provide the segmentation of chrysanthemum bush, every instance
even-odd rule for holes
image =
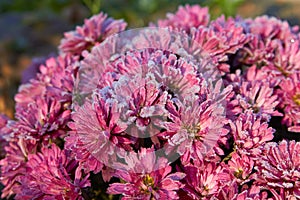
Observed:
[[[59,47],[59,54],[35,62],[24,75],[23,83],[15,97],[15,119],[0,116],[0,130],[2,198],[29,199],[123,199],[277,199],[300,199],[300,145],[299,141],[300,127],[300,39],[298,28],[273,17],[263,16],[250,19],[220,17],[211,21],[207,9],[197,5],[191,6],[180,7],[177,12],[140,29],[126,30],[127,24],[122,20],[115,20],[102,13],[85,20],[84,24],[65,34]]]

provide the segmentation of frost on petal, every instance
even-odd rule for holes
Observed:
[[[258,172],[258,177],[257,182],[262,185],[271,190],[274,190],[274,194],[276,194],[284,197],[290,196],[294,196],[299,198],[299,193],[300,161],[299,156],[300,146],[300,142],[282,140],[279,144],[272,142],[265,145],[265,152],[259,156],[259,160],[258,165],[256,168]],[[278,190],[281,193],[277,193]]]
[[[27,172],[22,178],[18,179],[20,184],[18,188],[19,191],[16,196],[16,199],[22,199],[27,198],[32,199],[42,197],[46,199],[49,198],[53,198],[62,199],[66,198],[79,199],[81,196],[81,189],[90,185],[88,178],[89,175],[83,175],[80,168],[77,168],[76,162],[69,157],[67,152],[63,150],[60,150],[57,146],[53,144],[50,148],[46,147],[42,147],[41,153],[33,154],[28,155],[28,161],[26,167]],[[75,171],[74,177],[70,176],[70,174]]]
[[[234,138],[235,148],[239,151],[243,152],[243,153],[252,157],[256,157],[260,154],[263,149],[265,143],[272,140],[274,136],[273,134],[275,130],[268,126],[268,124],[251,112],[247,112],[240,115],[235,122],[231,122],[230,124],[231,128],[231,134],[232,134]]]
[[[231,171],[236,178],[238,182],[243,184],[244,183],[248,181],[250,181],[249,177],[251,174],[254,167],[254,162],[251,157],[247,157],[249,156],[242,154],[243,155],[239,155],[238,153],[234,153],[231,155],[231,159],[228,162],[229,167]]]
[[[12,134],[11,136],[12,130],[12,126],[10,125],[14,122],[13,121],[9,119],[6,115],[0,114],[0,159],[3,159],[5,156],[5,151],[4,147],[8,145],[8,141],[14,136]]]
[[[15,124],[15,130],[14,128],[15,135],[25,138],[34,139],[42,141],[46,141],[50,138],[54,139],[58,137],[63,137],[66,133],[66,122],[70,119],[70,115],[71,111],[63,106],[63,104],[56,99],[49,96],[43,96],[45,97],[38,96],[35,101],[25,105],[19,106],[16,115],[17,120]]]
[[[184,170],[187,175],[185,179],[184,178],[185,187],[183,188],[188,194],[192,199],[210,199],[217,196],[217,195],[221,190],[223,186],[224,188],[224,184],[230,182],[230,176],[228,172],[223,170],[221,166],[216,163],[212,163],[204,162],[200,165],[194,166],[190,165],[185,167]]]
[[[92,100],[86,101],[82,106],[76,105],[75,110],[72,116],[73,121],[69,125],[73,132],[71,133],[74,138],[72,139],[77,141],[78,146],[74,147],[79,151],[84,151],[78,154],[85,153],[89,158],[88,152],[84,153],[85,151],[89,151],[91,155],[101,163],[106,162],[110,162],[111,158],[113,160],[112,156],[126,150],[130,151],[132,149],[129,145],[132,141],[130,136],[126,135],[124,131],[126,127],[124,123],[120,123],[117,102],[109,99],[105,99],[101,94],[102,93],[95,92]],[[72,138],[69,138],[71,142]]]
[[[183,187],[181,181],[185,176],[185,174],[179,172],[175,173],[171,173],[171,166],[167,163],[165,158],[156,156],[152,148],[148,149],[143,148],[136,154],[132,153],[128,154],[125,158],[125,164],[120,164],[114,175],[119,178],[126,183],[115,183],[111,184],[107,191],[108,193],[113,194],[122,194],[124,199],[137,198],[144,199],[148,199],[151,197],[155,199],[178,199],[179,197],[176,193],[179,189]]]
[[[205,27],[201,26],[198,28],[193,28],[191,31],[192,43],[190,47],[190,53],[193,55],[203,55],[201,57],[212,56],[212,61],[217,67],[220,72],[224,73],[228,73],[230,70],[230,66],[226,63],[229,59],[229,55],[236,53],[240,49],[250,40],[250,36],[244,33],[244,29],[242,25],[238,19],[228,18],[226,21],[224,15],[214,21],[212,21],[210,27]]]
[[[280,104],[279,106],[283,109],[284,115],[282,122],[282,124],[284,124],[288,126],[290,131],[298,132],[299,130],[300,129],[296,127],[300,125],[300,106],[299,108],[300,102],[300,86],[299,82],[300,78],[300,73],[294,73],[289,77],[284,80],[279,84],[280,88],[278,91],[278,95],[280,98]]]
[[[1,182],[4,186],[1,197],[3,198],[8,197],[18,192],[19,183],[19,179],[22,179],[26,173],[26,163],[28,160],[28,155],[36,153],[37,144],[36,141],[32,140],[27,140],[20,139],[9,142],[9,143],[5,148],[6,156],[0,161],[1,171]]]

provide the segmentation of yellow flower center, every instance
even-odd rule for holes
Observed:
[[[201,128],[200,123],[199,123],[195,125],[184,125],[183,128],[186,129],[186,130],[189,134],[190,137],[196,139],[201,139],[202,137],[197,134],[200,132]]]
[[[206,185],[205,184],[204,189],[207,193],[209,191],[209,187]]]
[[[148,173],[143,179],[143,183],[140,188],[140,190],[146,194],[151,194],[152,197],[152,194],[150,193],[154,192],[152,191],[158,189],[154,187],[154,180]]]
[[[295,94],[297,95],[294,95],[292,99],[293,99],[294,103],[298,106],[300,106],[300,94]]]
[[[240,179],[242,179],[243,169],[239,168],[238,170],[234,172],[234,176]]]
[[[143,181],[145,185],[149,187],[153,187],[154,185],[154,179],[148,174],[144,177]]]
[[[283,75],[286,77],[289,76],[289,72],[285,71],[281,66],[276,66],[277,68],[282,74]]]

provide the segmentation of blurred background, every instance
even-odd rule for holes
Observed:
[[[178,5],[191,4],[199,4],[202,6],[209,6],[212,18],[212,20],[222,13],[228,16],[232,16],[239,15],[243,17],[253,17],[264,14],[275,16],[288,21],[292,25],[300,24],[300,1],[296,0],[192,0],[38,0],[0,0],[0,113],[4,113],[13,119],[14,107],[14,103],[13,99],[21,80],[22,71],[31,64],[32,59],[55,54],[64,32],[72,30],[78,25],[83,24],[83,19],[102,11],[106,12],[110,16],[117,19],[122,18],[129,23],[129,28],[145,26],[159,18],[165,18],[166,12],[176,12]]]

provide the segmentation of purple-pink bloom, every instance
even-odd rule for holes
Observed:
[[[190,161],[190,159],[197,160],[202,160],[205,154],[206,154],[216,145],[219,135],[224,132],[227,133],[227,131],[224,127],[226,120],[224,116],[222,116],[222,110],[218,110],[216,103],[212,103],[210,99],[202,102],[195,98],[196,99],[191,99],[190,103],[187,99],[183,102],[178,101],[174,103],[168,103],[167,108],[170,114],[169,113],[170,122],[165,122],[164,125],[167,131],[163,134],[163,138],[168,139],[168,151],[172,151],[176,150],[182,157],[182,162],[186,163]]]
[[[72,98],[72,94],[74,85],[75,75],[76,68],[78,67],[76,63],[79,58],[75,56],[63,55],[56,57],[51,57],[43,62],[45,63],[39,66],[39,72],[34,79],[31,79],[29,83],[24,84],[19,87],[19,90],[15,97],[16,105],[16,111],[20,107],[25,107],[30,103],[36,101],[36,98],[43,98],[44,94],[60,100],[64,107],[69,108]]]
[[[276,93],[274,92],[274,88],[272,88],[269,82],[263,81],[243,81],[241,84],[240,89],[236,97],[236,101],[237,100],[239,105],[242,109],[243,111],[250,110],[254,113],[259,116],[263,119],[268,121],[269,120],[271,116],[281,116],[282,114],[277,111],[276,107],[279,103],[278,97]]]
[[[255,65],[259,67],[266,66],[267,66],[272,63],[275,57],[275,53],[277,45],[278,45],[278,41],[274,41],[270,40],[264,41],[261,39],[259,35],[253,34],[251,36],[252,38],[242,49],[239,53],[240,58],[240,62],[251,66],[251,65]]]
[[[30,83],[22,84],[19,88],[18,92],[15,96],[14,99],[16,102],[16,109],[17,111],[18,107],[25,107],[30,103],[34,102],[36,99],[36,98],[41,96],[45,94],[47,90],[46,85],[41,82],[37,80],[31,79],[31,81]]]
[[[265,145],[265,151],[259,156],[259,160],[256,167],[257,173],[257,177],[256,182],[260,184],[263,187],[273,191],[271,193],[276,193],[283,197],[292,196],[300,198],[300,149],[300,142],[282,140],[279,144],[272,142]]]
[[[278,91],[278,95],[280,98],[280,108],[282,108],[284,113],[284,117],[282,121],[283,124],[287,125],[289,131],[296,132],[300,132],[300,73],[295,73],[284,79],[283,79],[279,86],[281,87]]]
[[[30,140],[19,139],[9,142],[9,143],[5,148],[6,155],[4,159],[0,160],[1,172],[1,182],[4,186],[2,193],[1,198],[9,197],[15,193],[17,193],[17,189],[19,185],[19,179],[22,179],[26,173],[26,163],[28,160],[28,155],[36,153],[37,144],[35,140]]]
[[[279,39],[279,40],[283,41],[287,40],[288,41],[296,37],[297,37],[297,32],[299,28],[300,27],[296,26],[291,27],[288,23],[287,21],[281,21],[281,20],[274,17],[270,17],[265,15],[257,17],[253,20],[249,19],[245,20],[246,25],[248,26],[246,30],[256,35],[258,35],[261,40],[264,41]]]
[[[252,65],[254,64],[258,67],[263,67],[265,71],[270,71],[273,75],[280,76],[284,75],[285,76],[296,68],[298,68],[297,61],[299,56],[297,44],[298,44],[299,37],[297,33],[300,27],[297,26],[291,27],[287,21],[282,21],[273,17],[261,16],[254,19],[248,19],[244,21],[245,31],[252,35],[253,39],[246,45],[240,53],[241,57],[240,61],[245,64]]]
[[[6,115],[0,114],[0,159],[3,159],[5,156],[5,152],[4,147],[8,145],[8,144],[7,140],[12,136],[10,136],[11,128],[9,124],[11,123],[9,119]]]
[[[131,147],[129,146],[132,142],[131,137],[125,133],[126,125],[120,121],[120,111],[116,100],[110,99],[105,97],[100,91],[96,90],[92,96],[92,100],[86,100],[83,106],[75,105],[74,109],[74,113],[72,113],[72,119],[73,121],[68,124],[72,131],[70,136],[77,138],[69,141],[70,142],[74,142],[75,148],[84,153],[87,150],[97,159],[101,162],[109,162],[119,152],[115,149],[131,151]],[[80,144],[79,147],[75,145]],[[95,167],[90,167],[93,169]],[[87,155],[88,157],[91,155]]]
[[[221,190],[225,185],[223,184],[230,182],[230,175],[227,169],[216,163],[212,162],[203,162],[201,166],[195,165],[196,166],[190,165],[184,166],[184,171],[187,175],[185,179],[184,178],[185,187],[183,188],[188,194],[191,198],[196,200],[199,199],[210,199],[217,196]]]
[[[51,57],[45,61],[45,64],[40,66],[40,73],[37,74],[37,80],[46,85],[48,92],[54,94],[56,98],[59,98],[61,102],[66,101],[68,104],[72,100],[72,96],[76,75],[76,71],[78,67],[78,57],[76,56],[65,55],[61,55],[57,57]],[[61,96],[61,97],[56,97],[57,95]]]
[[[229,200],[232,200],[264,200],[270,200],[273,198],[268,198],[268,194],[267,191],[261,191],[260,187],[255,185],[253,185],[248,189],[246,189],[241,192],[242,193],[235,194],[235,196]]]
[[[233,134],[235,149],[242,154],[245,154],[254,158],[258,156],[262,152],[265,143],[272,140],[274,136],[274,129],[269,127],[268,123],[263,121],[260,117],[258,117],[252,112],[248,111],[248,112],[240,114],[240,115],[235,121],[231,122],[230,121],[231,131],[232,136]]]
[[[169,27],[171,28],[189,33],[191,28],[193,27],[197,28],[200,26],[207,26],[209,22],[210,16],[208,12],[208,8],[207,7],[203,7],[203,8],[198,5],[192,5],[194,6],[187,5],[185,6],[179,6],[178,10],[175,14],[171,14],[171,13],[167,14],[167,19],[159,20],[158,19],[157,25],[158,23],[158,27]]]
[[[240,155],[238,153],[234,152],[231,156],[231,158],[228,162],[229,169],[230,169],[232,174],[236,177],[236,181],[241,184],[243,184],[248,181],[250,181],[250,175],[251,175],[254,168],[254,162],[251,157],[248,156],[244,154]]]
[[[44,64],[40,65],[40,73],[37,74],[36,79],[32,79],[29,83],[21,86],[18,93],[15,97],[16,103],[16,112],[15,116],[17,120],[15,124],[14,134],[22,137],[46,141],[50,138],[54,139],[57,137],[64,137],[66,132],[66,124],[70,118],[72,97],[75,75],[77,57],[73,57],[67,55],[63,56],[59,56],[55,58],[52,57],[46,60]]]
[[[35,101],[30,103],[26,106],[19,107],[16,113],[16,118],[17,120],[15,124],[14,134],[19,137],[30,139],[35,139],[37,140],[46,141],[50,138],[63,137],[66,133],[66,124],[70,117],[70,110],[64,108],[59,100],[50,96],[40,97],[39,95],[35,100]]]
[[[269,76],[268,78],[272,81],[279,81],[289,76],[294,73],[298,72],[300,68],[299,63],[300,58],[299,43],[299,39],[294,38],[290,41],[282,42],[277,40],[275,41],[268,41],[267,46],[264,46],[263,42],[257,39],[260,44],[255,44],[258,46],[252,47],[251,46],[256,39],[252,40],[249,46],[254,49],[252,53],[247,48],[243,49],[247,51],[249,55],[244,58],[243,62],[249,65],[254,65],[261,70],[261,71]]]
[[[191,31],[192,44],[191,47],[191,54],[195,55],[199,54],[203,56],[211,56],[212,61],[216,64],[218,69],[222,72],[229,72],[229,65],[225,62],[228,61],[228,56],[235,53],[245,45],[249,40],[250,36],[244,33],[244,29],[242,25],[238,19],[228,18],[226,21],[223,15],[214,21],[212,21],[209,27],[205,27],[201,26],[198,28],[193,28]]]
[[[121,179],[122,183],[115,183],[111,184],[107,191],[110,194],[123,194],[122,200],[139,199],[167,199],[165,200],[179,199],[176,191],[183,187],[183,184],[179,181],[184,178],[185,174],[180,172],[172,173],[172,168],[169,164],[166,158],[161,157],[157,157],[153,148],[145,149],[147,148],[143,148],[137,153],[131,153],[125,156],[125,163],[115,163],[118,168],[115,173],[114,176]]]
[[[177,56],[170,52],[159,50],[145,49],[147,50],[128,52],[124,55],[120,57],[112,62],[110,68],[115,69],[117,74],[127,75],[131,78],[137,77],[136,74],[140,74],[143,76],[147,75],[150,79],[150,76],[163,86],[160,87],[164,90],[169,91],[168,93],[172,93],[176,97],[182,98],[185,96],[190,95],[199,91],[201,79],[197,73],[197,67],[194,63],[187,61],[184,57],[177,58]],[[116,79],[119,76],[115,75]]]
[[[299,48],[300,42],[298,38],[296,39],[292,39],[289,41],[282,44],[281,43],[277,46],[274,60],[272,64],[268,65],[266,70],[274,71],[274,75],[276,72],[277,78],[279,75],[279,78],[283,79],[288,76],[289,76],[294,73],[299,72],[300,68],[299,61],[300,63],[300,46]]]
[[[83,26],[77,26],[75,31],[66,32],[64,36],[65,36],[61,41],[59,48],[63,53],[69,53],[73,55],[80,55],[85,50],[89,50],[93,47],[100,43],[113,34],[118,33],[126,29],[127,24],[122,20],[115,20],[112,18],[108,18],[107,15],[101,12],[100,14],[94,16],[89,19],[86,19]]]
[[[79,137],[77,135],[76,131],[68,131],[69,135],[68,136],[63,139],[65,139],[65,143],[64,148],[69,151],[72,152],[74,159],[79,162],[79,164],[83,170],[87,173],[91,172],[98,173],[102,170],[103,166],[103,163],[93,156],[89,150],[85,147],[84,143],[80,141]]]
[[[88,179],[89,175],[82,174],[81,168],[77,167],[77,162],[72,159],[67,151],[61,150],[54,144],[52,144],[51,147],[42,147],[41,153],[33,154],[28,154],[28,161],[26,164],[26,172],[24,176],[19,178],[18,181],[20,184],[17,189],[18,191],[15,198],[18,199],[35,199],[39,198],[46,199],[63,199],[67,198],[74,199],[84,199],[81,195],[81,189],[90,186],[90,183]]]

